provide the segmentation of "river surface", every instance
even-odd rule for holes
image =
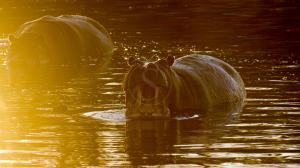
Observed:
[[[236,1],[232,0],[201,3],[192,0],[185,2],[179,0],[145,1],[123,1],[117,0],[113,3],[107,0],[84,2],[78,1],[70,4],[58,3],[49,5],[47,1],[35,1],[36,4],[9,1],[0,3],[0,31],[3,35],[0,45],[0,167],[152,167],[299,167],[300,159],[300,44],[300,9],[298,1]],[[180,117],[167,120],[124,120],[124,93],[122,89],[122,81],[128,69],[125,59],[131,56],[136,56],[151,59],[168,55],[183,56],[192,53],[208,54],[224,60],[236,68],[240,73],[245,83],[247,94],[246,104],[232,107],[218,107],[208,110],[207,114],[190,117]],[[5,59],[8,46],[5,37],[16,30],[19,24],[46,14],[58,15],[65,13],[72,13],[90,16],[100,21],[110,32],[116,48],[114,58],[109,66],[101,72],[90,72],[68,80],[34,84],[38,80],[13,86],[9,83]],[[90,115],[94,111],[99,111],[99,115]]]

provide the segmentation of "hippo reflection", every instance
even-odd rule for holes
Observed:
[[[204,115],[194,118],[184,118],[154,119],[131,119],[126,122],[126,133],[127,151],[132,163],[137,164],[142,160],[146,163],[151,164],[158,164],[163,161],[166,162],[166,160],[159,160],[160,158],[160,154],[166,154],[172,151],[180,152],[174,147],[178,144],[187,144],[192,146],[194,144],[213,144],[226,133],[226,125],[238,122],[239,114],[242,109],[243,105],[241,102],[233,105],[228,105],[206,109],[206,110],[200,112]],[[171,163],[179,163],[185,159],[170,155],[168,162]],[[161,158],[166,159],[166,156]]]
[[[169,57],[153,62],[142,62],[131,57],[128,61],[131,68],[125,78],[124,87],[126,94],[126,106],[127,110],[126,114],[128,118],[146,118],[169,117],[171,116],[185,113],[189,116],[191,111],[197,111],[224,104],[235,104],[241,102],[245,99],[246,94],[243,81],[239,74],[233,67],[221,60],[210,56],[193,54],[179,58],[174,61],[174,57]]]

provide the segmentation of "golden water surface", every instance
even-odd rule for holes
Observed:
[[[144,167],[159,166],[178,167],[298,167],[300,160],[300,67],[299,63],[300,47],[300,30],[299,3],[295,1],[238,1],[232,0],[207,2],[171,0],[131,1],[55,1],[35,1],[6,1],[0,3],[0,32],[2,36],[0,45],[0,167],[123,167],[139,166]],[[122,89],[122,79],[129,68],[124,59],[130,56],[138,56],[146,58],[163,57],[170,54],[178,57],[193,53],[203,53],[215,56],[224,60],[235,67],[240,73],[245,82],[247,94],[246,105],[242,107],[220,107],[208,110],[208,114],[189,119],[183,118],[149,121],[103,120],[83,116],[85,112],[110,110],[121,111],[124,107],[124,93]],[[103,24],[110,32],[116,48],[112,61],[108,68],[101,72],[92,71],[80,76],[65,80],[51,81],[36,84],[38,79],[14,86],[9,84],[6,62],[8,44],[6,40],[8,34],[13,33],[21,23],[47,14],[58,15],[67,13],[90,16]]]

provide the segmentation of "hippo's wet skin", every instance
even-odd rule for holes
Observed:
[[[174,61],[174,57],[170,57],[153,62],[144,62],[130,58],[128,62],[131,67],[125,79],[124,87],[126,94],[126,114],[128,118],[147,118],[168,117],[182,112],[187,113],[194,111],[205,109],[218,105],[225,104],[234,104],[243,101],[246,95],[243,81],[239,74],[233,67],[221,60],[210,56],[193,54],[179,58]]]

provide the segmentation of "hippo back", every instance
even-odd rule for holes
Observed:
[[[16,38],[20,38],[25,34],[32,33],[41,36],[43,39],[47,48],[48,56],[52,62],[57,63],[72,63],[80,61],[84,58],[85,59],[99,59],[99,63],[107,62],[110,58],[112,54],[113,49],[113,45],[108,33],[103,26],[96,21],[90,18],[84,16],[72,15],[64,15],[57,17],[49,16],[45,16],[35,20],[25,23],[19,28],[15,34]]]
[[[175,75],[173,96],[172,94],[171,99],[171,103],[173,107],[177,110],[187,109],[206,108],[210,106],[228,103],[243,101],[246,95],[244,84],[242,79],[236,70],[228,64],[223,61],[213,57],[205,55],[201,55],[193,54],[194,55],[185,56],[175,60],[175,62],[172,67],[171,67]]]

